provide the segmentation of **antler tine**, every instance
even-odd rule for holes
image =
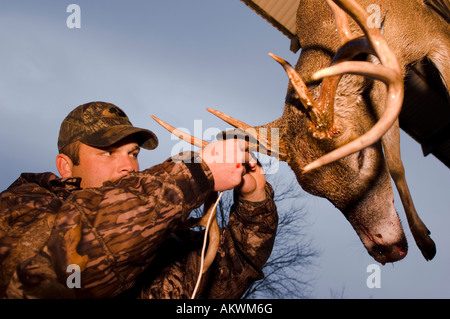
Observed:
[[[368,38],[376,54],[383,65],[377,65],[367,62],[351,61],[353,62],[341,62],[326,69],[316,72],[313,76],[314,80],[326,77],[332,77],[344,74],[357,74],[374,78],[383,81],[387,86],[386,108],[382,116],[370,130],[358,138],[347,144],[331,152],[307,165],[303,169],[304,173],[342,158],[358,151],[374,143],[382,137],[394,124],[400,113],[402,105],[404,93],[403,82],[400,67],[397,58],[388,46],[381,33],[377,28],[368,29],[365,24],[369,15],[354,0],[333,0],[349,14],[357,22]]]
[[[331,0],[326,0],[327,3],[332,11],[335,21],[336,26],[340,41],[341,46],[336,53],[333,59],[332,63],[343,60],[351,60],[356,54],[364,52],[371,54],[376,54],[367,38],[359,38],[354,35],[350,28],[348,17],[347,13]]]
[[[218,117],[228,123],[228,124],[232,125],[237,128],[240,128],[245,131],[252,127],[251,126],[226,114],[217,110],[211,108],[207,108],[207,111]]]
[[[231,125],[242,130],[247,133],[267,149],[269,150],[267,147],[267,141],[260,141],[260,137],[258,133],[254,128],[247,124],[228,115],[224,113],[217,110],[211,108],[207,108],[207,111],[218,117],[226,122]]]
[[[303,105],[308,110],[312,109],[316,103],[312,97],[306,85],[303,80],[292,66],[285,60],[277,56],[272,53],[268,53],[272,58],[282,65],[286,72]]]
[[[256,140],[259,144],[267,150],[267,154],[273,156],[285,158],[286,154],[275,149],[270,146],[271,143],[266,138],[259,134],[258,130],[251,126],[224,113],[217,110],[211,108],[207,108],[207,111],[218,117],[233,126],[240,129],[246,133],[251,137]]]
[[[332,0],[326,0],[326,1],[333,13],[336,22],[337,29],[339,36],[341,44],[342,45],[354,38],[354,37],[351,31],[346,13],[339,8]]]
[[[325,79],[322,85],[321,93],[318,101],[314,100],[303,80],[294,68],[285,60],[271,53],[268,54],[282,65],[286,72],[292,85],[297,93],[300,100],[313,124],[311,128],[315,137],[322,138],[331,138],[335,132],[333,124],[334,104],[334,96],[340,77],[330,78]]]
[[[396,71],[382,65],[374,65],[373,63],[361,61],[347,61],[345,62],[341,62],[328,68],[320,70],[313,75],[312,78],[317,80],[323,78],[346,74],[353,74],[365,76],[380,80],[389,85],[391,84],[395,84],[395,81],[398,80],[398,74]]]
[[[209,143],[200,139],[190,135],[179,130],[156,117],[152,115],[151,116],[152,118],[167,130],[181,139],[193,145],[202,148],[204,147]]]

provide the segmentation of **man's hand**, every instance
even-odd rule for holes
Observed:
[[[255,202],[259,202],[265,200],[266,198],[265,186],[266,182],[264,173],[263,169],[258,162],[257,165],[252,167],[246,167],[246,172],[243,178],[242,182],[237,188],[240,194],[241,198],[248,201]]]
[[[216,141],[209,144],[201,150],[201,158],[208,166],[214,178],[215,186],[214,191],[220,191],[229,190],[234,188],[242,183],[243,177],[247,170],[255,169],[256,165],[256,160],[252,158],[246,149],[246,142],[239,139],[225,139],[227,140]]]

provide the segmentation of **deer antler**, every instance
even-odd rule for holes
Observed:
[[[355,20],[369,40],[370,45],[382,64],[377,66],[368,62],[360,62],[356,61],[346,62],[340,62],[326,69],[319,71],[313,75],[314,80],[346,74],[356,74],[371,77],[383,81],[387,86],[388,91],[387,94],[385,111],[376,124],[367,132],[358,138],[347,144],[331,152],[307,165],[303,169],[304,173],[337,160],[367,147],[379,140],[394,124],[400,113],[404,94],[403,81],[400,66],[395,55],[390,49],[381,34],[380,30],[376,28],[369,28],[365,25],[368,19],[368,13],[353,0],[332,0],[350,15]],[[349,32],[343,30],[348,29],[348,24],[337,7],[329,1],[328,2],[335,15],[337,27],[341,35]],[[362,51],[367,52],[368,47],[361,47]]]
[[[297,93],[299,98],[306,110],[311,122],[310,130],[316,138],[332,138],[336,131],[333,125],[334,103],[334,96],[341,76],[327,78],[323,81],[321,93],[318,101],[314,100],[302,78],[288,62],[281,58],[271,53],[268,54],[283,66],[290,80],[290,81]]]
[[[200,139],[185,133],[154,116],[152,114],[151,116],[152,118],[167,130],[181,139],[193,145],[201,148],[206,146],[209,143]]]
[[[250,149],[256,148],[258,144],[264,148],[268,155],[284,159],[288,156],[282,151],[280,151],[278,143],[280,139],[273,140],[267,136],[263,136],[263,134],[260,134],[259,130],[222,112],[215,110],[211,108],[207,108],[207,111],[220,118],[226,122],[242,130],[243,135],[247,135],[254,140],[249,140],[249,145]],[[239,132],[234,131],[233,134],[240,135]],[[263,151],[260,149],[261,153]]]

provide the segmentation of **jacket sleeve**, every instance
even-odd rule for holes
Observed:
[[[75,264],[80,268],[81,288],[76,290],[77,296],[86,298],[111,297],[131,287],[140,273],[150,264],[154,257],[154,253],[170,234],[178,230],[189,215],[190,211],[204,203],[207,193],[214,188],[213,178],[205,164],[199,163],[186,163],[170,160],[141,172],[132,173],[114,182],[105,183],[101,188],[84,189],[73,193],[62,206],[56,219],[56,226],[48,245],[59,281],[65,283],[69,274],[66,271],[68,265]]]
[[[235,202],[231,209],[228,225],[221,232],[220,245],[215,260],[203,277],[196,297],[203,298],[224,298],[229,299],[240,298],[253,282],[263,278],[262,268],[271,254],[278,222],[278,216],[275,204],[273,200],[273,190],[270,184],[266,183],[267,199],[259,203],[253,203],[242,200],[235,196]],[[201,250],[204,232],[180,231],[169,238],[158,250],[157,259],[141,278],[138,288],[139,298],[191,298],[199,274]]]
[[[234,298],[240,298],[252,283],[257,280],[264,278],[263,268],[272,251],[278,223],[278,216],[276,206],[273,200],[274,193],[271,185],[267,183],[266,188],[267,198],[264,202],[258,203],[253,203],[240,200],[235,201],[230,217],[229,224],[224,230],[221,242],[221,249],[219,249],[214,270],[209,274],[212,278],[209,284],[205,285],[205,290],[202,297],[227,299]]]

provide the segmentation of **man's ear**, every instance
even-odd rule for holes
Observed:
[[[63,154],[58,154],[56,158],[56,163],[57,169],[62,178],[72,177],[72,174],[73,164],[71,160],[67,155]]]

